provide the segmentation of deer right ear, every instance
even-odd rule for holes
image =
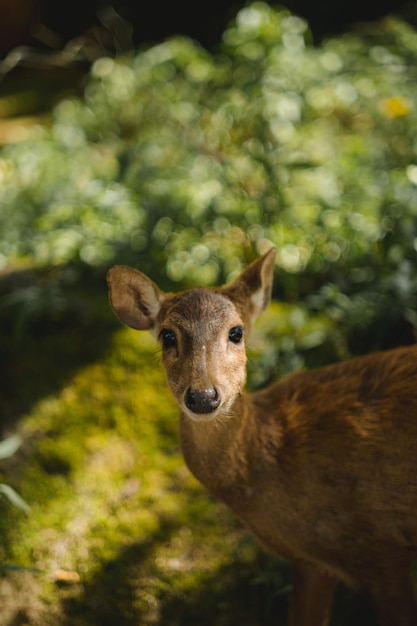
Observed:
[[[137,330],[148,330],[152,331],[155,325],[157,316],[160,310],[163,301],[165,297],[162,291],[158,288],[156,284],[145,275],[139,271],[125,266],[115,266],[108,271],[107,278],[111,306],[118,317],[123,323]]]
[[[273,247],[265,254],[256,260],[244,270],[240,276],[230,285],[225,287],[224,291],[245,313],[251,326],[258,315],[266,309],[271,297],[276,251]]]

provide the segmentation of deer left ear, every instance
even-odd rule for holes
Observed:
[[[270,302],[272,290],[276,252],[275,248],[271,248],[267,253],[249,265],[237,279],[230,285],[225,288],[225,292],[246,315],[249,319],[250,324],[253,324],[258,315],[262,313]]]
[[[118,318],[125,324],[137,330],[148,330],[152,332],[155,326],[157,317],[162,303],[165,298],[165,294],[160,290],[154,282],[145,275],[137,270],[123,266],[115,266],[109,270],[107,277],[109,288],[111,305]]]

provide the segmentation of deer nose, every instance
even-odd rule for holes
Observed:
[[[216,388],[211,388],[199,390],[190,388],[186,391],[185,398],[185,403],[188,409],[193,412],[199,414],[205,414],[213,412],[220,406],[220,395]]]

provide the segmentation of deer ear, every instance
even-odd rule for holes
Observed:
[[[256,260],[246,268],[240,276],[229,286],[225,288],[226,293],[247,315],[251,324],[255,321],[256,317],[265,310],[270,301],[272,290],[276,252],[275,248],[271,248],[266,254]]]
[[[161,290],[145,275],[139,271],[125,266],[115,266],[108,271],[107,280],[109,288],[109,294],[111,306],[118,317],[123,323],[137,330],[148,330],[153,331],[160,308],[165,296]]]

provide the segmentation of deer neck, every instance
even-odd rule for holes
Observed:
[[[254,414],[249,394],[244,393],[237,398],[228,415],[208,422],[197,422],[192,420],[186,415],[181,412],[180,423],[180,434],[181,446],[184,458],[190,470],[198,480],[204,484],[211,492],[220,497],[238,482],[242,484],[247,473],[250,450],[254,450],[256,446],[256,432]]]

